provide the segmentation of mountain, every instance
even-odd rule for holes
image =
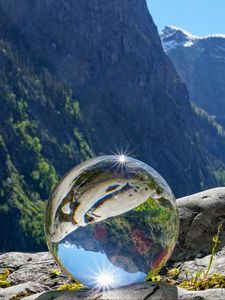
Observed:
[[[179,28],[167,26],[161,33],[161,37],[165,51],[172,61],[177,71],[187,86],[190,94],[191,100],[204,109],[218,121],[225,128],[225,86],[224,82],[225,74],[225,35],[221,34],[218,34],[201,37],[195,36]]]
[[[186,87],[177,74],[171,62],[165,54],[157,31],[144,0],[72,0],[0,0],[0,59],[1,65],[0,88],[0,142],[0,227],[1,241],[0,250],[31,250],[43,248],[43,212],[46,201],[57,181],[66,171],[80,161],[95,155],[112,153],[119,149],[129,149],[133,155],[149,164],[162,174],[171,186],[177,196],[183,195],[217,185],[224,181],[225,147],[224,131],[214,120],[203,111],[191,105]]]
[[[13,51],[8,42],[0,41],[0,61],[1,65],[0,74],[0,166],[0,213],[1,219],[0,224],[1,250],[14,248],[23,249],[36,249],[43,240],[43,215],[45,204],[42,200],[47,199],[49,195],[59,178],[59,174],[63,174],[69,168],[83,159],[89,158],[92,154],[91,150],[86,141],[81,118],[82,114],[79,108],[79,102],[74,99],[71,91],[51,77],[47,70],[43,70],[38,76],[18,58],[18,53]],[[35,247],[32,237],[39,242]]]

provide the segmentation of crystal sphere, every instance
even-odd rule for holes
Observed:
[[[102,289],[115,288],[144,281],[148,272],[153,272],[160,269],[166,262],[170,256],[177,240],[179,225],[178,214],[174,196],[164,179],[153,169],[141,161],[122,155],[111,155],[98,157],[81,163],[68,172],[58,184],[50,198],[47,206],[45,224],[46,239],[50,251],[61,268],[75,279],[90,287]]]

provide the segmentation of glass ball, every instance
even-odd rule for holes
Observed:
[[[123,286],[144,281],[148,272],[158,271],[166,262],[170,256],[177,240],[179,225],[178,213],[174,196],[166,182],[153,168],[138,160],[122,155],[111,155],[98,157],[81,163],[68,172],[58,184],[50,198],[47,206],[45,224],[46,239],[50,251],[60,267],[74,278],[87,286],[99,289],[117,288]]]

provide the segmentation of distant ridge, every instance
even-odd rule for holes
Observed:
[[[175,26],[166,26],[160,34],[160,36],[163,42],[163,46],[165,50],[169,50],[176,47],[191,47],[195,43],[200,40],[217,39],[225,39],[225,34],[214,34],[202,36],[198,36],[194,35],[187,31],[182,29]]]
[[[225,64],[225,34],[214,34],[201,37],[196,36],[182,29],[167,25],[160,35],[164,49],[172,61],[177,71],[189,89],[191,100],[204,109],[218,122],[225,127]]]

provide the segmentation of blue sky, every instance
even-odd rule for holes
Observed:
[[[166,25],[173,25],[184,29],[196,35],[205,35],[217,33],[221,33],[225,34],[225,0],[147,0],[148,6],[155,23],[158,27],[159,32]]]

